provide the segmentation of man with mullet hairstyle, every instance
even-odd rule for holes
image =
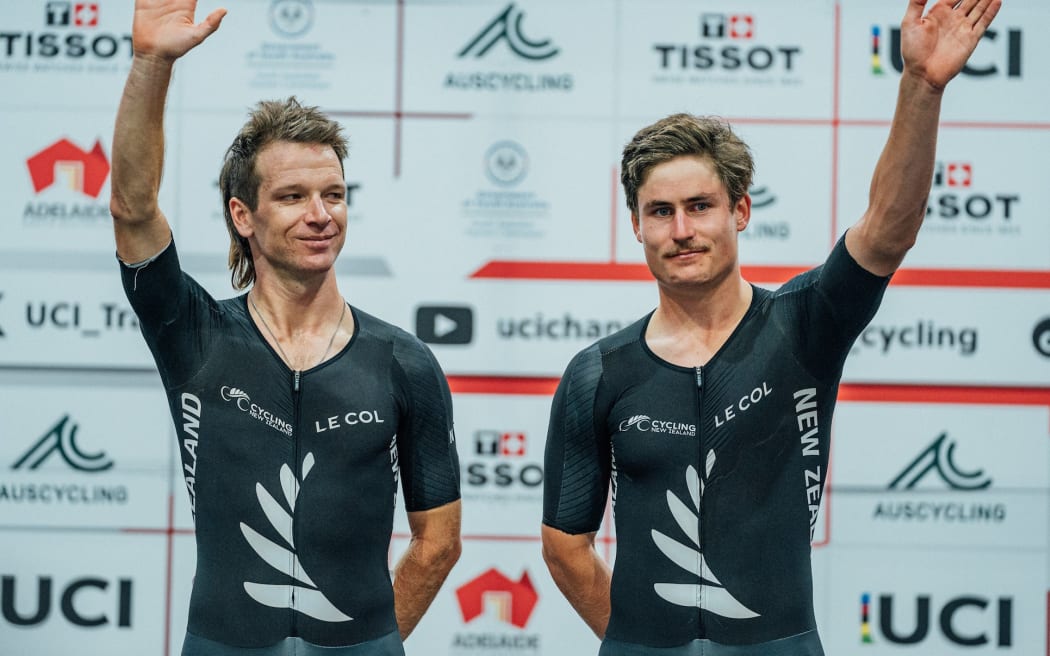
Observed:
[[[823,656],[814,613],[810,545],[827,470],[831,419],[844,362],[854,340],[876,312],[889,279],[917,238],[932,181],[940,106],[945,87],[960,71],[1001,6],[1000,0],[938,0],[924,16],[926,0],[910,0],[901,27],[904,68],[889,136],[872,178],[867,212],[840,239],[823,265],[794,278],[774,292],[755,287],[741,276],[737,239],[750,220],[753,165],[748,147],[720,120],[677,113],[640,130],[623,150],[621,176],[635,234],[658,286],[658,308],[635,324],[581,351],[568,366],[553,400],[547,441],[542,536],[544,556],[556,584],[602,642],[599,656]],[[613,572],[593,548],[611,484],[617,545]]]
[[[124,287],[158,367],[178,434],[182,468],[194,513],[197,559],[183,656],[403,656],[403,643],[427,609],[460,553],[460,493],[450,394],[444,375],[430,351],[417,338],[346,303],[338,288],[334,265],[346,239],[347,209],[344,170],[347,142],[338,123],[295,100],[260,102],[227,152],[220,176],[234,287],[248,292],[227,300],[216,300],[181,269],[169,224],[157,203],[164,154],[163,111],[174,62],[217,30],[226,10],[219,9],[195,25],[193,0],[137,0],[133,28],[134,57],[115,123],[111,209]],[[399,475],[413,538],[390,577],[388,557]]]

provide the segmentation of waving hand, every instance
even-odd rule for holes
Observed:
[[[137,0],[135,8],[132,32],[135,54],[150,55],[173,61],[201,43],[217,29],[226,13],[226,9],[216,9],[199,23],[194,23],[194,14],[197,4],[196,0]]]
[[[979,41],[1001,7],[1001,0],[940,0],[923,16],[924,10],[928,0],[910,0],[901,28],[901,53],[904,61],[905,71],[917,75],[935,88],[942,89],[960,72]]]

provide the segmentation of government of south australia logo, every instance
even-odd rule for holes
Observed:
[[[480,58],[486,55],[497,43],[504,42],[519,57],[531,60],[546,60],[558,54],[559,49],[548,39],[532,41],[523,34],[522,25],[525,16],[524,12],[511,3],[476,35],[456,56],[463,58],[469,57]]]
[[[314,9],[310,0],[274,0],[270,7],[270,22],[274,31],[285,36],[294,37],[300,36],[309,30],[313,23]]]
[[[272,528],[285,544],[278,544],[241,521],[240,528],[245,539],[259,557],[269,566],[304,585],[270,584],[244,581],[244,590],[256,602],[269,607],[294,610],[320,621],[335,623],[353,620],[330,602],[302,567],[296,550],[293,529],[295,507],[298,493],[315,463],[312,453],[308,453],[302,463],[301,481],[286,464],[282,466],[279,473],[280,486],[286,505],[282,505],[261,483],[256,483],[256,493],[261,508]]]
[[[16,470],[25,469],[36,470],[50,457],[55,453],[74,469],[86,472],[100,472],[110,469],[114,463],[104,452],[86,453],[77,445],[78,425],[66,414],[57,422],[24,454],[10,468]]]
[[[691,544],[685,544],[655,529],[651,531],[652,539],[661,552],[673,563],[698,579],[698,583],[654,583],[654,589],[657,595],[674,605],[688,607],[700,607],[719,616],[734,619],[749,619],[760,615],[740,603],[720,582],[709,566],[701,550],[699,539],[700,506],[705,484],[691,464],[686,471],[686,485],[689,495],[689,503],[684,502],[671,490],[667,490],[667,506],[682,534],[686,536]],[[706,460],[704,480],[709,478],[716,459],[714,451],[709,451]]]
[[[486,176],[495,184],[505,187],[514,186],[523,180],[528,173],[529,165],[529,158],[527,152],[519,143],[507,140],[494,143],[486,152],[484,158]]]

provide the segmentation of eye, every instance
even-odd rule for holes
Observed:
[[[698,201],[691,206],[694,211],[703,211],[709,208],[709,204],[705,201]]]
[[[673,215],[673,210],[669,207],[664,206],[662,207],[658,207],[653,209],[652,214],[657,217],[665,218]]]

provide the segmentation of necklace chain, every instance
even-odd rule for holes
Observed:
[[[251,305],[267,332],[273,340],[280,354],[289,367],[295,368],[291,360],[283,350],[281,346],[280,342],[268,324],[265,318],[257,306],[250,292],[247,297]],[[332,346],[344,319],[346,310],[346,302],[343,301],[340,315],[334,330],[329,340],[325,350],[318,362],[314,366],[321,364],[327,356]]]

